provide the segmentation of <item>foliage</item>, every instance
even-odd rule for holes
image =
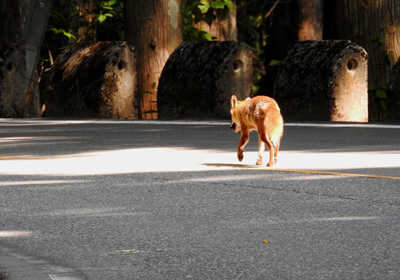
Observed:
[[[368,91],[370,98],[370,103],[378,103],[381,109],[384,113],[384,115],[386,115],[387,109],[387,94],[388,86],[385,84],[378,86],[377,86],[373,84],[369,84],[368,87]],[[371,117],[371,121],[375,121],[377,120],[376,115],[375,117]],[[385,120],[387,119],[383,119],[381,120]]]
[[[183,37],[185,41],[211,41],[215,39],[209,33],[204,30],[199,30],[193,25],[203,21],[210,25],[215,18],[221,13],[225,12],[228,10],[233,10],[233,3],[229,0],[182,0],[182,10],[183,32]]]
[[[268,44],[269,35],[268,34],[272,22],[271,17],[267,16],[273,11],[276,1],[254,0],[236,0],[237,10],[237,23],[239,31],[238,34],[238,40],[245,42],[252,47],[255,56],[253,68],[254,73],[253,76],[254,81],[253,94],[256,95],[259,91],[264,78],[265,78],[269,67],[278,66],[279,64],[278,60],[267,58],[266,48]]]
[[[94,36],[98,36],[99,31],[103,31],[109,29],[115,29],[116,23],[123,31],[123,0],[60,0],[54,2],[50,16],[48,26],[48,31],[46,34],[47,41],[53,43],[48,47],[53,48],[61,48],[68,44],[68,42],[86,39],[91,40]]]

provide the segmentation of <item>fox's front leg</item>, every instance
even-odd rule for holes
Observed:
[[[265,149],[265,145],[263,141],[261,139],[259,135],[258,140],[258,159],[256,163],[256,165],[262,165],[263,163],[263,156]]]
[[[248,142],[249,140],[249,132],[243,132],[242,130],[242,134],[239,142],[237,154],[237,157],[240,162],[242,161],[244,157],[243,152],[244,152],[244,148]]]

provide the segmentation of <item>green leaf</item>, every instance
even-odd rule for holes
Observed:
[[[213,41],[213,39],[210,33],[205,33],[204,35],[203,33],[203,38],[208,41]]]
[[[260,86],[253,85],[252,87],[252,91],[254,95],[255,94],[259,92],[260,88]]]
[[[76,36],[75,36],[72,34],[68,32],[63,31],[65,32],[63,32],[64,36],[68,37],[70,40],[71,38],[76,40],[77,39]]]
[[[390,53],[388,53],[387,56],[387,60],[388,60],[390,64],[392,64],[394,60],[393,57],[394,56]]]
[[[155,89],[156,85],[156,83],[153,83],[151,87],[154,89]]]
[[[204,31],[200,31],[199,30],[198,35],[201,39],[203,39],[207,41],[213,41],[212,35],[209,33]]]
[[[373,36],[372,41],[377,41],[382,44],[385,42],[385,38],[379,35],[374,37]]]
[[[225,5],[224,4],[221,0],[218,0],[211,2],[211,7],[214,9],[224,9]]]
[[[380,102],[381,107],[386,111],[387,110],[387,106],[385,100],[383,99],[381,99]]]
[[[143,94],[155,94],[153,92],[147,91],[142,91]]]
[[[234,7],[231,1],[229,0],[225,0],[223,1],[226,7],[227,6],[229,9],[230,10],[232,11],[234,8]]]
[[[75,36],[71,33],[67,32],[63,29],[57,29],[53,27],[48,30],[50,30],[54,32],[55,34],[59,34],[62,33],[62,34],[70,39],[71,39],[71,38],[76,40],[76,36]]]
[[[102,14],[100,14],[99,16],[98,14],[98,19],[100,23],[104,22],[106,20],[107,16]]]
[[[386,91],[383,89],[378,89],[375,94],[378,98],[382,99],[386,99],[387,97]]]
[[[147,110],[149,111],[145,111],[144,114],[148,114],[157,113],[159,112],[156,110]]]
[[[200,10],[202,14],[204,14],[208,12],[209,8],[203,5],[199,5],[198,7]]]
[[[209,9],[211,6],[210,1],[208,0],[202,0],[200,1],[202,5],[207,6]]]
[[[203,0],[199,6],[198,4],[198,7],[200,10],[202,14],[203,14],[207,13],[209,9],[211,6],[209,1],[208,0],[204,0],[204,2]]]
[[[368,84],[368,91],[371,91],[376,89],[376,86],[373,84]]]
[[[272,59],[269,64],[269,67],[276,66],[281,64],[281,61],[273,59]]]

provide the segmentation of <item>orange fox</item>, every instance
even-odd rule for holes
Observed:
[[[241,136],[238,147],[237,156],[239,161],[243,160],[244,154],[243,156],[244,148],[249,140],[249,135],[250,131],[255,130],[258,132],[258,159],[256,163],[258,165],[263,164],[263,155],[266,143],[269,150],[269,161],[266,166],[272,166],[277,162],[277,158],[280,145],[281,138],[283,134],[283,119],[278,105],[274,99],[266,96],[257,96],[251,99],[249,98],[243,101],[238,101],[236,96],[234,94],[231,98],[231,108],[230,112],[232,121],[231,128],[235,133],[241,133]]]

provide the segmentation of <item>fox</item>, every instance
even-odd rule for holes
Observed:
[[[267,166],[271,167],[276,164],[282,136],[284,131],[283,124],[283,118],[280,111],[280,108],[277,103],[273,98],[266,96],[258,96],[239,101],[235,95],[232,95],[231,100],[231,107],[230,111],[231,117],[231,129],[237,133],[241,133],[241,137],[238,146],[237,153],[237,157],[240,162],[244,159],[244,149],[249,140],[249,135],[250,131],[256,130],[258,134],[258,158],[255,165],[263,165],[263,156],[266,144],[269,150],[269,159]]]

